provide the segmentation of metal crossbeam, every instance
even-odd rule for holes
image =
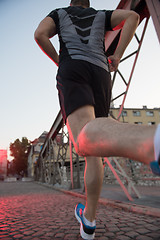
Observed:
[[[140,51],[144,37],[148,23],[149,19],[148,17],[145,22],[145,23],[142,34],[140,41],[137,42],[139,43],[137,51],[134,53],[136,54],[135,59],[133,65],[131,69],[130,75],[128,80],[129,81],[125,80],[126,86],[126,91],[124,92],[124,96],[122,102],[119,112],[117,119],[119,120],[121,116],[124,106],[124,105],[127,95],[129,87],[130,86],[133,75],[136,65]],[[121,62],[122,62],[128,59],[128,57],[125,57],[127,58],[121,60]],[[122,74],[121,72],[121,75],[123,81],[124,81],[123,79],[125,79]]]
[[[145,0],[150,14],[153,20],[154,26],[155,26],[155,30],[156,30],[159,41],[160,43],[160,0]]]
[[[135,55],[135,57],[133,65],[131,69],[130,75],[128,80],[124,77],[122,73],[119,69],[114,73],[112,83],[112,92],[115,85],[116,81],[115,82],[118,73],[121,78],[122,82],[125,84],[126,88],[123,92],[112,99],[112,102],[123,97],[119,112],[117,119],[119,121],[120,117],[121,117],[129,87],[132,79],[135,68],[140,51],[144,37],[148,23],[149,18],[150,16],[147,9],[146,5],[140,1],[127,1],[123,0],[125,1],[121,1],[117,8],[122,9],[131,9],[137,10],[137,11],[140,15],[140,22],[145,18],[146,18],[145,23],[140,40],[139,39],[137,35],[138,34],[135,34],[135,38],[138,42],[138,46],[137,50],[131,53],[120,61],[120,64],[125,61],[126,61],[131,57]],[[127,197],[130,201],[134,201],[133,200],[130,194],[131,194],[131,190],[133,190],[139,199],[140,195],[130,178],[129,178],[116,159],[115,157],[114,160],[120,171],[114,168],[108,158],[105,158],[105,162],[106,162],[116,178]],[[120,30],[118,30],[117,33],[111,32],[107,33],[106,38],[106,55],[108,56],[111,54],[113,54],[117,46],[116,42],[117,43],[119,39],[120,35]],[[124,177],[127,181],[128,185],[128,191],[127,189],[122,182],[118,175],[119,174]],[[116,118],[113,115],[114,119]]]
[[[132,201],[133,201],[133,199],[129,193],[125,186],[122,182],[120,178],[117,173],[117,172],[113,166],[112,165],[108,158],[104,158],[105,161],[108,165],[112,172],[116,178],[121,187],[129,200]]]
[[[124,192],[130,201],[134,201],[133,200],[130,194],[132,193],[132,191],[136,194],[137,198],[141,198],[141,195],[140,194],[134,185],[133,181],[130,178],[126,173],[119,163],[117,159],[114,157],[112,157],[110,162],[108,158],[104,158],[105,162],[107,163],[111,170],[114,175],[119,183]],[[118,174],[120,175],[126,180],[127,188],[125,186],[122,182],[118,175]],[[112,164],[111,165],[111,161],[113,161],[115,163],[117,168],[114,168]]]

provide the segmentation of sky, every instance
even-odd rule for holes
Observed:
[[[57,67],[40,49],[34,40],[34,32],[42,19],[55,8],[64,7],[69,6],[70,0],[0,0],[0,88],[0,149],[7,149],[9,152],[9,145],[14,142],[17,138],[27,137],[31,141],[40,136],[45,131],[49,131],[60,109],[59,104],[56,86],[56,79]],[[125,107],[141,108],[145,104],[149,108],[160,107],[160,98],[159,91],[160,87],[159,70],[159,43],[151,18],[149,22],[140,54],[125,103]],[[114,10],[117,6],[120,0],[105,1],[107,0],[91,0],[91,6],[97,9],[105,9]],[[125,71],[127,79],[130,73],[129,62],[122,64],[121,68]],[[113,98],[123,87],[118,81],[113,90]],[[56,35],[51,41],[57,50],[59,49],[58,39]],[[125,53],[137,47],[137,43],[134,39]],[[140,26],[136,32],[141,35],[142,26]],[[120,99],[114,104],[117,108],[121,103]]]

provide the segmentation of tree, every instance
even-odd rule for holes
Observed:
[[[28,155],[29,149],[31,144],[30,143],[26,137],[22,137],[22,139],[21,141],[18,139],[15,140],[14,143],[11,143],[10,146],[11,155],[14,159],[13,158],[14,166],[16,173],[23,176],[23,175],[27,175],[27,165]]]

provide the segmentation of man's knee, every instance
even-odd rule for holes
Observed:
[[[90,122],[86,124],[82,129],[77,138],[75,149],[78,155],[86,157],[84,156],[92,156],[91,147],[94,142],[95,137],[96,133],[96,130],[92,128],[92,124]]]

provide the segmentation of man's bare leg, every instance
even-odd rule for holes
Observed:
[[[67,125],[69,133],[78,154],[86,157],[87,165],[87,170],[85,175],[86,185],[87,198],[86,211],[86,218],[91,221],[94,217],[98,199],[100,193],[102,178],[96,181],[96,173],[98,168],[101,169],[101,165],[98,165],[98,159],[93,157],[93,156],[98,157],[120,156],[130,158],[137,161],[147,164],[154,160],[154,146],[153,142],[156,129],[156,126],[142,126],[123,123],[118,122],[112,119],[106,118],[97,118],[95,119],[93,106],[88,106],[88,105],[78,109],[68,116],[67,121]],[[93,172],[93,178],[97,183],[96,195],[94,195],[93,184],[90,184],[92,174],[89,174],[90,170],[89,169],[94,167],[95,161],[97,165]],[[93,194],[94,197],[92,201]],[[88,156],[92,156],[89,158]],[[99,162],[101,162],[100,158]]]
[[[103,181],[103,168],[102,159],[98,157],[86,157],[85,159],[86,163],[85,168],[84,179],[86,195],[86,202],[84,215],[88,221],[89,220],[91,222],[95,220],[97,205],[101,190]],[[92,106],[88,106],[79,109],[69,116],[67,120],[67,125],[69,132],[71,138],[75,146],[76,139],[84,125],[95,118],[94,109]]]
[[[86,202],[84,215],[91,223],[94,219],[95,221],[97,205],[101,190],[103,181],[103,165],[102,160],[101,158],[91,157],[86,157],[86,162],[84,178],[85,187],[86,195]]]
[[[156,129],[156,126],[143,126],[131,124],[121,123],[109,118],[98,118],[91,121],[84,126],[79,135],[76,142],[79,154],[81,155],[88,156],[90,155],[95,156],[107,157],[112,156],[118,156],[130,158],[134,160],[148,164],[154,160],[154,137]]]
[[[68,118],[68,125],[69,131],[72,135],[73,142],[77,152],[81,155],[86,156],[94,156],[101,157],[118,156],[127,157],[140,162],[147,164],[154,160],[154,146],[153,142],[156,129],[156,126],[147,126],[137,125],[133,124],[121,123],[112,119],[106,118],[98,118],[94,119],[92,106],[84,106],[71,114]],[[85,119],[83,118],[83,114],[85,115]]]

